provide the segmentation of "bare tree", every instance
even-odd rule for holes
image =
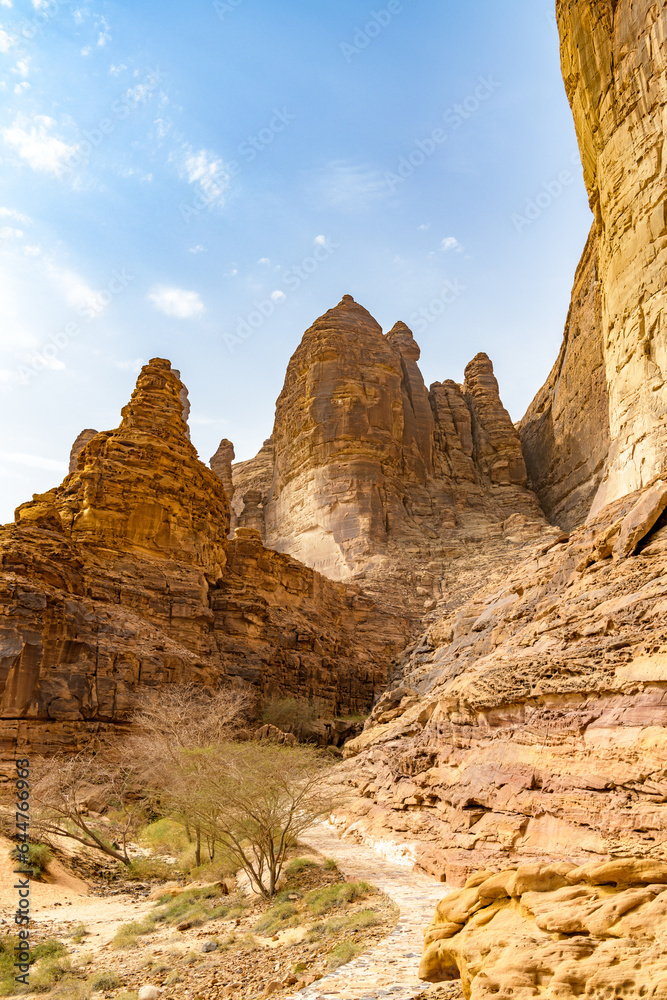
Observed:
[[[171,686],[146,693],[133,719],[135,734],[128,739],[126,749],[140,784],[152,799],[154,808],[159,811],[170,810],[180,816],[189,836],[192,828],[195,841],[195,864],[198,868],[201,863],[203,825],[205,825],[209,858],[213,861],[217,841],[211,816],[204,821],[190,810],[188,780],[182,765],[183,753],[228,741],[245,725],[253,707],[253,699],[247,691],[230,688],[221,688],[214,691],[195,685]]]
[[[36,827],[41,837],[58,836],[70,838],[127,865],[132,862],[128,852],[128,840],[135,829],[143,808],[136,794],[136,784],[131,766],[121,764],[115,759],[100,752],[95,755],[80,753],[75,755],[59,755],[34,762],[32,795],[35,806]],[[102,819],[93,815],[92,802],[109,812],[110,816]]]

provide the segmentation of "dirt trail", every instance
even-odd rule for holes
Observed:
[[[325,856],[334,858],[347,877],[370,881],[393,899],[400,909],[399,923],[391,934],[370,950],[340,969],[288,998],[292,1000],[409,1000],[439,996],[462,997],[458,984],[444,987],[433,987],[419,981],[417,973],[422,950],[424,930],[431,921],[437,904],[449,890],[441,883],[413,871],[411,862],[388,859],[371,848],[340,840],[333,826],[325,824],[307,832],[303,840]]]

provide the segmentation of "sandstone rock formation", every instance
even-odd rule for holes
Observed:
[[[565,527],[580,522],[588,506],[588,492],[601,479],[591,510],[595,513],[610,502],[642,486],[664,470],[667,451],[667,329],[664,318],[667,295],[667,209],[664,147],[667,100],[667,3],[650,0],[557,0],[563,75],[576,126],[591,207],[595,217],[595,239],[586,250],[577,281],[562,354],[549,381],[528,411],[522,435],[533,486],[544,501],[547,512]],[[589,367],[594,374],[588,385]]]
[[[290,554],[333,579],[355,579],[379,600],[412,603],[415,613],[437,603],[464,571],[468,545],[486,539],[504,567],[516,554],[516,546],[506,542],[502,526],[512,515],[519,515],[534,533],[547,528],[536,498],[526,487],[527,478],[519,436],[501,402],[490,359],[479,354],[467,368],[464,387],[450,381],[426,388],[417,363],[421,352],[406,324],[398,323],[386,336],[365,309],[348,296],[309,328],[290,362],[283,390],[277,402],[273,434],[255,459],[233,467],[238,523],[259,529],[267,545]]]
[[[141,685],[190,681],[252,684],[260,702],[266,690],[285,696],[306,696],[326,714],[366,711],[384,685],[392,656],[405,642],[407,623],[381,612],[355,590],[326,580],[288,557],[265,550],[258,535],[242,531],[229,543],[229,507],[221,480],[201,462],[188,438],[182,402],[183,386],[167,361],[155,359],[143,368],[119,428],[95,435],[79,454],[77,469],[57,488],[17,508],[15,524],[0,529],[0,684],[2,689],[0,740],[5,752],[19,744],[41,750],[82,745],[91,735],[127,721]]]
[[[594,226],[577,272],[561,351],[547,381],[531,404],[520,425],[521,443],[530,481],[549,520],[568,530],[580,524],[587,518],[600,483],[610,446],[609,407],[601,314],[602,290],[598,275],[598,241]]]
[[[69,472],[73,474],[77,469],[78,458],[85,445],[99,432],[93,429],[84,429],[78,436],[74,442],[71,449],[69,463]]]
[[[350,759],[348,779],[360,797],[340,818],[341,825],[357,835],[393,837],[403,842],[421,866],[456,886],[477,869],[529,858],[582,862],[622,852],[660,857],[667,824],[667,583],[667,484],[660,481],[613,504],[588,525],[536,548],[533,558],[509,571],[501,587],[482,588],[469,602],[440,618],[405,656],[398,683],[380,699],[362,735],[345,746]]]
[[[629,998],[667,997],[667,863],[625,857],[612,862],[578,867],[570,863],[524,865],[494,874],[486,870],[470,878],[464,890],[447,895],[437,907],[435,919],[426,932],[420,978],[433,983],[460,979],[467,1000],[487,1000],[492,997],[599,998],[618,996]]]
[[[232,442],[225,438],[221,442],[216,452],[211,458],[209,462],[211,470],[215,473],[222,483],[230,506],[230,528],[233,530],[236,526],[237,519],[232,504],[234,492],[234,487],[232,475],[232,464],[235,457],[234,447]]]

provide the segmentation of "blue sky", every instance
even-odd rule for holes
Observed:
[[[561,80],[552,0],[470,1],[380,0],[217,0],[108,3],[98,0],[0,0],[0,523],[11,520],[15,505],[62,480],[71,443],[83,427],[116,427],[140,366],[153,356],[167,356],[180,369],[192,399],[192,438],[205,461],[223,436],[235,441],[237,459],[251,457],[271,431],[274,406],[290,355],[314,319],[350,292],[387,330],[400,318],[416,331],[425,380],[462,379],[465,363],[481,349],[492,357],[509,412],[519,420],[558,354],[575,269],[591,222],[571,119]]]

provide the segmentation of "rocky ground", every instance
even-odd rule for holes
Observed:
[[[66,1000],[81,1000],[97,993],[120,1000],[134,1000],[144,986],[154,986],[164,1000],[179,997],[205,998],[230,997],[248,1000],[267,995],[286,996],[319,982],[353,958],[374,949],[395,928],[400,912],[393,900],[368,880],[377,881],[373,864],[361,864],[366,877],[346,877],[345,869],[305,846],[293,860],[281,892],[272,904],[221,884],[186,888],[173,882],[130,882],[123,878],[109,883],[107,871],[88,884],[66,873],[62,865],[50,865],[52,882],[34,882],[32,896],[34,918],[33,945],[46,946],[47,955],[32,968],[31,980],[35,995],[48,995]],[[9,879],[3,881],[2,910],[3,930],[12,931],[13,884],[5,844],[3,853]],[[4,968],[0,995],[12,995],[11,977]],[[419,946],[412,957],[413,977],[420,951]],[[321,847],[338,843],[334,834]],[[426,911],[419,916],[420,932],[426,915]]]

